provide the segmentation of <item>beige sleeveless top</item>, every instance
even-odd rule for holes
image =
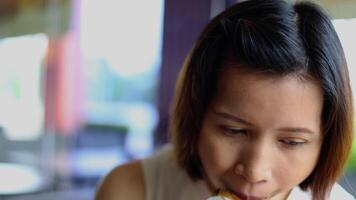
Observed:
[[[206,200],[211,194],[207,188],[203,181],[193,182],[188,176],[185,171],[178,167],[176,162],[173,157],[173,150],[172,145],[166,145],[153,155],[143,160],[142,165],[145,182],[145,193],[146,195],[145,200]],[[356,200],[352,196],[345,191],[339,184],[335,184],[330,195],[330,200]],[[311,193],[302,191],[298,186],[292,190],[287,200],[311,200]]]
[[[146,200],[203,200],[207,199],[210,195],[210,193],[202,181],[193,182],[183,170],[178,167],[176,162],[173,157],[173,149],[171,145],[166,145],[160,150],[152,156],[142,161],[143,171],[144,172]]]

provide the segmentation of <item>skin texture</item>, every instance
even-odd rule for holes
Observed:
[[[264,74],[258,74],[235,69],[229,69],[221,73],[216,95],[208,109],[203,121],[198,143],[198,149],[208,183],[212,189],[229,189],[242,199],[266,199],[277,200],[286,199],[290,191],[308,177],[315,167],[318,159],[322,142],[321,123],[321,117],[323,97],[320,86],[311,80],[293,76],[285,76],[281,77]]]
[[[116,168],[111,171],[102,181],[98,188],[95,196],[95,200],[118,200],[122,199],[139,200],[144,200],[145,196],[144,185],[144,181],[142,169],[140,161],[132,161],[134,162],[127,163]]]

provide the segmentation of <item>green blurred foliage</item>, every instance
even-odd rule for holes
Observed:
[[[347,161],[346,167],[346,171],[350,171],[356,173],[356,129],[355,124],[356,126],[356,119],[354,122],[354,134],[353,143],[351,151],[348,162]]]
[[[351,152],[351,154],[347,163],[346,168],[347,171],[351,171],[356,172],[356,138],[353,139],[353,144]]]

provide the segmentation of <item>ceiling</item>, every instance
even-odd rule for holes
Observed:
[[[312,1],[323,6],[330,15],[332,18],[336,19],[355,18],[356,18],[356,0],[310,0]],[[298,2],[300,0],[290,0],[289,1],[295,2],[297,1]]]
[[[0,38],[12,36],[28,34],[41,32],[45,32],[53,35],[58,34],[66,30],[69,24],[70,10],[71,0],[0,0]]]
[[[69,23],[71,4],[72,0],[0,0],[0,38],[11,36],[43,32],[54,35],[59,34],[67,30]],[[334,19],[347,18],[356,18],[356,0],[311,0],[322,5]],[[294,2],[299,0],[288,0],[286,1]]]

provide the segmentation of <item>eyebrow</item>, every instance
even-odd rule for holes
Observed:
[[[214,113],[219,116],[223,118],[231,120],[236,122],[245,124],[250,126],[254,125],[252,123],[245,120],[241,118],[234,115],[232,115],[228,113],[215,111]]]
[[[312,134],[316,134],[315,132],[307,128],[291,127],[282,127],[284,128],[280,128],[279,130],[284,132],[297,133],[305,133]]]
[[[245,120],[235,115],[230,114],[228,113],[215,111],[214,113],[219,116],[226,119],[231,120],[236,122],[245,124],[250,126],[254,126],[253,125],[252,123]],[[316,134],[315,132],[310,129],[301,127],[283,127],[278,129],[280,131],[292,133],[303,133],[312,134]]]

